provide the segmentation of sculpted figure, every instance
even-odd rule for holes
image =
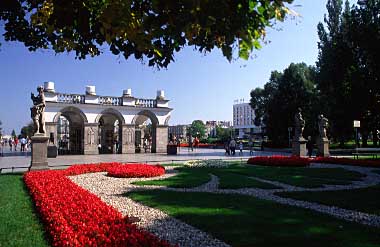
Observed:
[[[45,102],[44,89],[41,85],[37,89],[37,90],[39,94],[36,96],[32,93],[31,94],[31,98],[33,102],[33,107],[30,108],[31,112],[31,117],[33,121],[34,125],[34,134],[45,134],[45,122],[44,118]]]
[[[303,119],[301,111],[302,111],[301,108],[298,108],[298,110],[296,114],[295,115],[295,120],[294,118],[295,124],[295,138],[303,138],[303,132],[305,125],[305,120]]]
[[[322,115],[324,114],[320,114],[318,117],[318,126],[320,138],[327,138],[326,131],[327,126],[328,128],[328,120],[327,118]]]

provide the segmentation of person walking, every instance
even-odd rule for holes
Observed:
[[[12,150],[12,146],[13,142],[12,138],[9,138],[8,142],[10,149],[11,152]]]
[[[241,140],[239,143],[239,151],[240,149],[239,155],[241,155],[242,157],[243,153],[243,143]]]
[[[225,153],[226,155],[230,155],[229,141],[227,141],[224,143]]]
[[[251,155],[253,155],[253,142],[252,138],[250,138],[248,143],[250,154]]]
[[[14,151],[17,151],[17,148],[19,141],[17,137],[15,137],[14,140]]]
[[[231,155],[235,155],[236,145],[236,141],[233,139],[232,139],[229,144],[230,149],[231,153]]]

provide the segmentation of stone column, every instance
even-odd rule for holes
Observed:
[[[307,142],[303,137],[297,138],[294,137],[293,139],[292,148],[292,155],[299,156],[299,157],[303,157],[307,156],[306,143]]]
[[[167,152],[168,136],[168,126],[164,125],[157,125],[156,128],[156,153],[165,153]]]
[[[45,170],[49,169],[48,167],[47,152],[47,148],[49,137],[43,134],[37,134],[31,137],[32,145],[31,170]]]
[[[99,154],[98,149],[98,123],[85,123],[84,126],[84,134],[83,138],[84,148],[84,153],[85,155],[90,154]]]
[[[328,157],[330,156],[329,149],[329,142],[328,138],[319,138],[317,141],[317,145],[318,149],[317,156],[324,157]]]
[[[122,152],[123,154],[130,153],[135,153],[135,125],[131,124],[123,124],[122,127],[122,139],[121,137]]]

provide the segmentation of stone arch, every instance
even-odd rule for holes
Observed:
[[[152,124],[156,125],[160,124],[159,123],[157,116],[151,111],[147,110],[143,110],[139,112],[134,116],[134,117],[130,123],[134,125],[138,123],[139,117],[144,116],[150,119],[152,123]]]
[[[168,126],[169,121],[171,117],[170,114],[165,120],[164,125],[167,126]]]
[[[100,143],[99,149],[99,153],[105,154],[108,153],[122,153],[123,147],[123,125],[125,125],[125,120],[122,114],[117,110],[113,108],[107,108],[97,115],[95,119],[95,123],[98,123],[98,143]]]
[[[60,111],[56,112],[58,113],[54,116],[53,121],[53,122],[57,123],[59,119],[59,118],[62,114],[72,112],[78,114],[82,119],[84,123],[88,123],[88,121],[86,115],[78,108],[73,106],[63,107]]]
[[[98,123],[100,121],[101,117],[107,114],[115,116],[120,122],[121,124],[125,124],[125,120],[122,114],[117,110],[113,108],[108,108],[104,110],[99,114],[97,116],[95,119],[95,123]]]
[[[72,106],[67,106],[60,109],[54,117],[53,122],[57,124],[56,138],[58,147],[58,154],[84,154],[84,130],[85,126],[88,122],[86,115],[79,108]],[[62,116],[62,121],[59,120]]]

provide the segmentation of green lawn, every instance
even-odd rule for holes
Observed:
[[[24,186],[22,175],[17,175],[14,174],[10,175],[0,175],[0,247],[21,246],[48,246],[48,245],[44,238],[44,232],[43,228],[34,212],[31,200]]]
[[[189,168],[181,167],[176,169],[179,171],[179,174],[173,177],[163,180],[144,181],[136,182],[133,184],[140,185],[156,185],[167,186],[177,188],[189,188],[199,186],[203,184],[208,182],[210,179],[210,177],[206,170],[207,169],[199,168]]]
[[[309,188],[313,188],[320,187],[325,184],[337,185],[341,185],[350,184],[354,180],[360,180],[364,176],[360,173],[346,170],[342,168],[311,168],[289,167],[272,167],[254,166],[248,165],[246,166],[241,166],[231,167],[229,171],[239,174],[247,176],[256,177],[268,180],[273,180],[281,182],[287,184],[302,187]]]
[[[287,197],[299,200],[315,202],[326,205],[335,206],[343,208],[348,209],[365,212],[372,214],[380,215],[380,185],[365,188],[352,190],[334,191],[312,192],[293,192],[275,193],[280,196]]]
[[[268,180],[277,181],[287,184],[301,187],[312,188],[320,187],[325,184],[340,185],[348,185],[354,180],[359,180],[364,176],[360,173],[346,170],[342,168],[305,168],[273,167],[264,167],[248,165],[239,165],[235,164],[225,168],[195,168],[181,167],[176,169],[179,171],[179,175],[163,180],[156,180],[139,182],[135,182],[136,185],[158,185],[179,188],[191,188],[208,182],[210,178],[209,173],[214,174],[220,178],[220,187],[226,189],[232,189],[248,187],[252,187],[266,189],[272,189],[279,188],[270,184],[259,182],[249,177],[256,177]]]
[[[308,210],[278,204],[274,202],[258,199],[253,197],[238,195],[229,195],[206,193],[190,193],[162,191],[136,191],[125,195],[148,206],[161,209],[170,215],[196,227],[233,246],[261,246],[318,247],[322,246],[333,247],[372,247],[379,246],[380,240],[379,229],[348,222]]]

